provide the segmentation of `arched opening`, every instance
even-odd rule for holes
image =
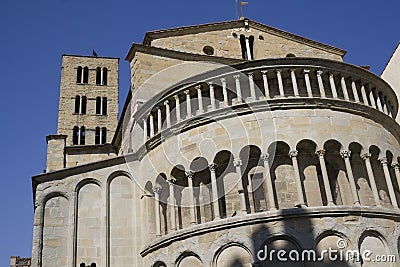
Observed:
[[[80,110],[80,97],[78,94],[75,98],[74,111],[75,114],[79,114]]]
[[[269,146],[268,151],[269,155],[274,158],[273,159],[270,172],[273,183],[273,187],[275,192],[275,201],[279,209],[294,208],[298,202],[298,194],[296,190],[294,174],[294,170],[292,165],[292,161],[289,156],[290,149],[289,145],[281,141],[277,142],[273,143]]]
[[[81,145],[85,145],[86,130],[84,126],[81,126],[80,131],[80,137],[79,144]]]
[[[189,204],[187,195],[188,189],[188,180],[185,174],[185,168],[181,165],[176,165],[172,170],[170,176],[175,179],[174,193],[176,206],[177,226],[178,229],[182,229],[185,225],[190,225],[190,221],[188,219],[190,216],[190,211],[188,206],[183,203]]]
[[[82,83],[87,84],[88,82],[89,71],[88,67],[84,67],[83,70],[83,79]]]
[[[193,185],[194,202],[196,213],[196,222],[201,223],[207,221],[213,220],[214,218],[213,214],[214,214],[212,203],[212,196],[211,173],[209,167],[208,161],[203,157],[199,157],[194,159],[190,165],[190,170],[194,172]]]
[[[314,141],[308,140],[302,140],[297,144],[296,149],[298,152],[298,162],[300,175],[304,190],[304,195],[308,206],[320,206],[327,205],[326,191],[324,187],[324,183],[320,163],[317,154],[316,155],[317,146]]]
[[[370,160],[372,167],[379,196],[381,205],[388,208],[392,208],[392,206],[389,193],[388,188],[386,181],[384,172],[380,160],[382,157],[380,149],[376,146],[372,145],[369,149],[369,151],[371,155]]]
[[[360,144],[354,142],[349,145],[352,157],[351,158],[351,164],[355,181],[358,188],[358,195],[360,200],[360,204],[364,206],[376,206],[370,180],[369,179],[367,171],[365,162],[361,157],[361,155],[363,148]]]
[[[101,97],[96,97],[96,115],[100,115],[101,113]]]
[[[101,130],[101,138],[100,138],[101,140],[101,144],[105,144],[107,141],[107,128],[103,127]]]
[[[77,69],[77,77],[76,82],[78,83],[82,83],[82,72],[83,70],[81,66],[78,66]]]
[[[101,85],[101,69],[102,68],[98,67],[96,69],[96,85]]]
[[[329,140],[324,144],[325,154],[325,161],[329,179],[331,182],[332,195],[334,203],[337,205],[352,205],[354,201],[353,198],[349,181],[347,175],[345,166],[344,161],[340,154],[342,146],[338,141],[334,140]]]
[[[79,143],[79,127],[77,126],[76,125],[73,129],[73,139],[72,141],[73,145],[78,145]]]
[[[254,168],[258,166],[263,168],[263,164],[260,160],[261,155],[261,151],[258,147],[253,145],[248,145],[250,146],[246,146],[240,151],[239,156],[242,161],[242,181],[246,205],[247,212],[250,213],[258,212],[266,209],[265,193],[263,187],[263,173],[255,170]]]
[[[237,184],[240,180],[236,177],[235,173],[235,169],[233,164],[234,156],[228,151],[224,150],[217,153],[213,162],[217,165],[216,171],[218,194],[218,201],[221,214],[223,218],[232,216],[236,212],[240,211],[240,205],[238,195]]]

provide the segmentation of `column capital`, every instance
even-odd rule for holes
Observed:
[[[240,76],[240,75],[237,74],[232,77],[236,80],[239,80]]]
[[[164,105],[169,105],[169,101],[167,100],[165,100],[164,103]]]
[[[212,163],[208,166],[210,170],[212,173],[215,173],[217,166],[217,165],[218,164]]]
[[[179,95],[177,94],[173,96],[176,101],[179,101]]]
[[[278,72],[280,74],[282,71],[282,69],[277,69],[275,70],[277,74]]]
[[[153,116],[150,112],[148,116],[152,118],[153,118]]]
[[[161,109],[159,106],[156,106],[157,112],[162,110]]]
[[[269,155],[270,157],[269,153],[263,153],[265,154],[261,154],[261,158],[264,162],[269,160]]]
[[[189,170],[190,171],[185,171],[185,175],[186,175],[188,179],[193,179],[194,177],[194,172]]]
[[[173,177],[171,177],[171,178],[166,181],[170,184],[168,185],[172,185],[175,184],[177,180]]]
[[[201,85],[196,85],[195,88],[197,91],[201,90]]]
[[[304,69],[303,72],[305,74],[309,74],[310,73],[310,69]]]
[[[154,194],[159,195],[162,189],[160,186],[156,186],[152,188],[152,189],[154,193]]]
[[[314,153],[317,155],[319,156],[317,157],[324,158],[325,154],[326,154],[326,150],[324,149],[319,149],[321,150],[318,150]]]
[[[247,74],[249,78],[253,78],[254,73],[252,72],[248,72]]]
[[[288,153],[288,154],[290,158],[297,157],[298,155],[298,151],[297,150],[293,150]]]
[[[242,164],[242,162],[240,158],[236,158],[238,159],[234,159],[233,163],[235,167],[240,167]]]
[[[317,72],[316,72],[318,76],[321,76],[324,72],[321,70],[317,70]]]
[[[347,150],[344,150],[340,151],[340,156],[343,158],[350,158],[351,154],[351,151]]]
[[[296,69],[292,69],[294,68],[290,69],[290,71],[292,74],[295,73]]]
[[[262,75],[267,75],[268,71],[269,70],[262,70],[260,71]]]
[[[184,93],[187,95],[189,95],[190,91],[189,89],[185,90],[184,89]]]
[[[214,82],[213,81],[209,81],[208,83],[207,81],[207,85],[210,87],[213,87],[214,86]]]
[[[371,158],[372,154],[371,156],[371,153],[365,153],[359,156],[364,160],[368,160],[367,159]]]
[[[382,165],[387,165],[388,162],[386,157],[382,157],[378,159]]]
[[[400,164],[396,162],[394,162],[391,164],[391,168],[392,167],[396,170],[400,170]]]
[[[331,72],[330,71],[329,76],[331,79],[334,78],[334,74]]]
[[[220,79],[222,83],[226,83],[226,78],[222,78]]]

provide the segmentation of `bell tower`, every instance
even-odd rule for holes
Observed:
[[[90,161],[94,159],[98,160],[104,158],[105,155],[110,154],[110,144],[118,124],[118,89],[119,69],[118,71],[119,58],[88,56],[63,55],[62,61],[59,105],[58,118],[57,135],[51,135],[47,137],[48,146],[47,165],[47,170],[60,169],[64,167],[73,166]],[[64,162],[60,162],[62,158]]]

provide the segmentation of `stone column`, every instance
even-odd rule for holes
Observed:
[[[180,103],[179,97],[178,95],[174,95],[175,103],[176,115],[176,119],[178,123],[181,121]]]
[[[381,206],[379,196],[373,171],[370,160],[371,154],[369,153],[365,153],[360,157],[364,160],[366,167],[369,181],[371,185],[371,189],[373,193],[374,199],[376,206]]]
[[[379,93],[376,92],[376,89],[374,89],[374,93],[376,97],[377,107],[379,111],[383,112],[383,107],[381,98],[379,94]]]
[[[325,93],[323,81],[322,77],[323,71],[319,70],[318,69],[317,73],[318,87],[319,85],[320,94],[321,98],[325,98],[326,97],[326,93]]]
[[[214,110],[216,109],[215,99],[214,84],[213,86],[212,82],[210,82],[208,83],[210,95],[211,107],[211,109]]]
[[[191,105],[190,91],[189,90],[185,90],[184,92],[186,96],[186,100],[187,112],[187,118],[190,118],[192,116]]]
[[[335,83],[334,78],[334,74],[332,73],[330,73],[329,76],[330,85],[332,93],[333,98],[337,99],[338,97],[338,96]]]
[[[266,153],[261,155],[261,157],[264,163],[264,175],[263,173],[264,179],[264,184],[266,185],[266,189],[264,186],[264,192],[267,196],[266,195],[266,200],[268,197],[269,207],[270,205],[269,210],[276,210],[277,206],[275,200],[275,193],[273,189],[272,179],[270,173],[269,155],[270,154]]]
[[[345,100],[349,101],[349,96],[346,83],[345,79],[342,75],[341,80],[341,85],[344,97]]]
[[[367,95],[366,92],[365,85],[362,85],[360,90],[361,92],[362,97],[363,101],[364,104],[368,106],[369,106],[368,101]]]
[[[242,102],[242,95],[240,83],[240,78],[239,80],[240,75],[235,75],[233,76],[235,80],[236,89],[237,97],[237,102],[240,103]]]
[[[168,180],[170,196],[169,197],[170,212],[171,222],[171,229],[172,231],[177,230],[176,217],[176,210],[175,212],[176,205],[175,194],[174,185],[176,181],[177,180],[173,177],[170,177],[172,178]]]
[[[248,74],[249,83],[250,89],[251,97],[253,101],[256,101],[257,99],[255,90],[255,86],[253,77],[253,73],[251,72],[249,73]]]
[[[192,224],[196,224],[196,210],[194,197],[193,180],[194,176],[194,172],[192,171],[186,171],[185,173],[188,179],[189,198],[190,211],[191,223]]]
[[[390,198],[392,205],[394,208],[398,208],[398,206],[396,196],[394,190],[393,184],[391,179],[388,167],[387,157],[383,157],[378,160],[381,162],[384,173],[384,174],[388,189]]]
[[[263,79],[264,86],[265,98],[268,99],[270,98],[269,87],[267,73],[269,71],[265,70],[263,71],[261,71]]]
[[[160,212],[160,203],[159,198],[161,190],[161,187],[153,187],[153,191],[155,196],[155,207],[156,231],[156,237],[161,237],[161,229]]]
[[[308,97],[313,97],[311,85],[310,79],[309,75],[310,71],[309,69],[305,69],[303,70],[305,81],[307,92]]]
[[[209,166],[209,169],[211,173],[211,177],[212,195],[212,199],[214,214],[214,220],[219,219],[221,219],[220,210],[219,208],[218,195],[217,181],[216,172],[217,165],[215,163],[211,163]]]
[[[204,112],[203,105],[202,93],[201,89],[201,85],[198,85],[195,87],[197,91],[198,105],[199,114],[202,114]]]
[[[371,104],[372,107],[376,109],[377,109],[376,103],[375,101],[375,97],[373,92],[373,88],[372,90],[368,85],[369,90],[370,88],[369,93],[369,97]]]
[[[351,190],[353,198],[353,204],[358,205],[360,205],[360,203],[358,195],[355,181],[354,176],[352,170],[350,159],[351,151],[345,150],[344,150],[340,152],[341,157],[344,159],[345,163],[346,170],[347,176],[349,180]]]
[[[154,128],[154,119],[152,114],[149,115],[150,119],[149,117],[150,121],[150,137],[153,137],[155,133]]]
[[[335,205],[333,199],[330,184],[328,173],[326,168],[325,157],[324,159],[325,153],[326,151],[323,149],[319,149],[321,150],[316,151],[316,153],[318,156],[320,164],[321,171],[323,179],[324,187],[326,195],[327,200],[327,204],[328,206],[332,206]]]
[[[43,266],[42,265],[42,259],[43,241],[43,237],[44,207],[45,203],[41,203],[35,208],[34,219],[33,239],[32,250],[32,258],[31,260],[32,266],[39,267]],[[73,205],[75,204],[71,204],[69,205]]]
[[[240,158],[234,160],[233,163],[236,169],[236,174],[237,174],[239,179],[238,184],[238,190],[240,202],[241,209],[241,213],[243,214],[247,214],[247,212],[245,198],[243,186],[241,168],[242,162]]]
[[[147,118],[145,119],[143,119],[143,135],[144,141],[142,142],[146,143],[148,138],[147,125]]]
[[[170,110],[169,101],[167,100],[163,102],[165,103],[164,104],[166,108],[166,119],[168,129],[170,126],[171,128],[171,121]]]
[[[354,98],[355,102],[360,103],[360,102],[357,89],[356,84],[353,78],[352,79],[351,85]]]
[[[247,60],[252,60],[251,50],[250,47],[249,39],[247,38],[245,38],[246,49],[247,53]]]
[[[224,100],[223,100],[226,107],[229,106],[228,98],[227,87],[226,80],[225,78],[221,78],[222,87],[223,95]]]
[[[282,77],[281,73],[282,71],[281,69],[277,69],[276,72],[277,76],[278,84],[280,95],[282,97],[286,96],[285,95],[284,90]]]
[[[391,165],[394,169],[396,177],[398,187],[400,188],[400,164],[396,162],[392,163]]]
[[[295,69],[291,69],[293,70],[290,70],[291,74],[291,78],[294,94],[295,97],[299,97],[299,94],[297,82],[295,71]]]
[[[382,96],[381,100],[383,108],[383,112],[388,115],[387,102],[387,101],[386,97]]]
[[[293,169],[294,169],[295,180],[298,198],[299,203],[296,204],[299,205],[301,207],[306,205],[302,188],[302,184],[300,174],[297,160],[298,152],[297,150],[294,150],[289,152],[289,156],[292,160]]]
[[[157,124],[158,132],[161,132],[162,130],[162,112],[160,108],[161,107],[157,107]]]

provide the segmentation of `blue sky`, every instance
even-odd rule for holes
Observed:
[[[234,0],[204,0],[200,1],[176,0],[127,1],[123,0],[108,1],[100,0],[41,0],[37,1],[19,0],[1,0],[0,5],[0,56],[1,104],[0,122],[2,126],[0,137],[2,144],[0,182],[0,199],[2,216],[0,222],[0,266],[7,266],[11,255],[30,256],[33,222],[33,206],[30,176],[40,173],[45,169],[46,144],[45,135],[56,133],[61,60],[61,54],[90,55],[94,48],[100,56],[120,57],[120,106],[123,105],[129,86],[129,65],[124,59],[132,42],[141,42],[146,31],[181,26],[235,19]],[[371,65],[371,71],[379,75],[400,39],[400,1],[354,1],[283,1],[249,0],[249,6],[244,8],[245,16],[262,23],[347,50],[345,61],[357,65]]]

